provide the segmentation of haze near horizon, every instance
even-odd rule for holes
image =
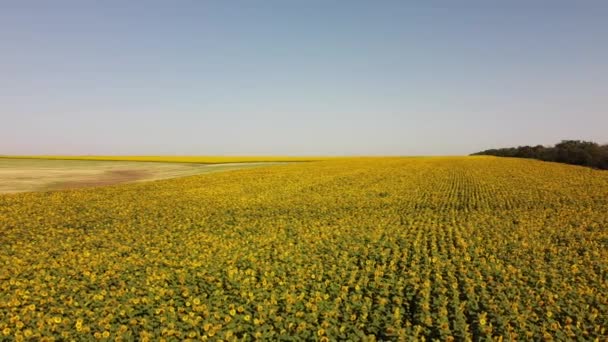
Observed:
[[[401,2],[243,1],[210,1],[146,2],[17,1],[0,3],[0,119],[0,154],[199,155],[435,155],[465,154],[496,147],[558,143],[561,139],[584,139],[608,144],[608,44],[608,4],[600,2],[511,2],[499,5],[480,2],[405,4]]]

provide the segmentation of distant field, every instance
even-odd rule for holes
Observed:
[[[67,156],[49,155],[45,156],[41,155],[39,156],[0,156],[0,158],[21,159],[37,159],[80,160],[112,161],[165,162],[193,163],[206,164],[239,163],[262,162],[313,161],[331,159],[327,157],[301,157],[279,156],[189,156]]]
[[[443,157],[434,158],[411,158],[339,159],[247,169],[146,182],[68,191],[0,195],[0,340],[124,340],[159,341],[203,340],[406,341],[532,341],[557,340],[606,341],[608,332],[608,172],[567,165],[520,159],[485,157]]]
[[[0,158],[0,193],[7,193],[31,191],[43,191],[109,185],[124,183],[148,181],[206,173],[239,169],[274,164],[268,162],[264,163],[204,164],[168,162],[147,163],[128,161],[103,161],[87,160],[19,159]]]

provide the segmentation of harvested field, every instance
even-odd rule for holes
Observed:
[[[180,177],[212,172],[232,170],[274,164],[272,163],[242,163],[220,164],[207,164],[159,162],[151,163],[146,163],[134,161],[109,161],[75,160],[18,159],[0,158],[0,193],[7,193],[56,190],[112,185],[133,182],[139,182]]]

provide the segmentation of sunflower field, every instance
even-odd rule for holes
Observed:
[[[528,160],[487,157],[422,157],[418,158],[342,158],[247,169],[150,182],[65,191],[0,195],[0,340],[35,341],[72,340],[143,341],[220,340],[229,341],[270,340],[435,340],[446,341],[487,340],[608,340],[608,172],[567,165]]]

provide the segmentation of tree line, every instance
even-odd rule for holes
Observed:
[[[608,169],[608,144],[601,145],[594,142],[578,140],[562,140],[561,142],[552,147],[548,147],[540,145],[532,146],[523,146],[507,148],[491,149],[471,154],[472,155],[488,155],[504,157],[529,158],[547,161],[586,166],[601,169]]]

